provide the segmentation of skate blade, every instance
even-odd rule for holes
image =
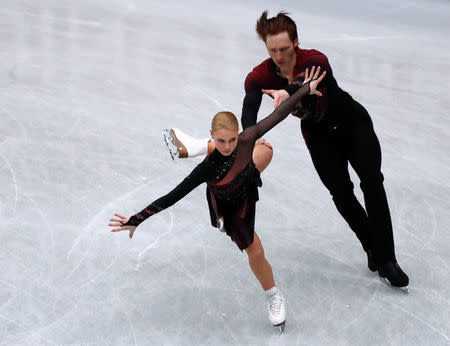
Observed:
[[[285,327],[286,321],[285,321],[280,324],[274,326],[274,327],[278,327],[280,331],[280,333],[283,333],[285,331]]]
[[[402,292],[406,294],[410,293],[409,292],[409,290],[408,286],[400,287],[395,286],[391,284],[387,278],[380,277],[380,280],[389,287]]]
[[[178,152],[177,148],[173,145],[173,137],[170,131],[171,130],[165,129],[163,131],[163,137],[172,160],[175,160],[175,157],[178,157]]]

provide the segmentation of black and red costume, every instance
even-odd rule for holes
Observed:
[[[140,212],[132,216],[125,225],[137,226],[149,217],[169,207],[178,201],[202,183],[207,182],[206,192],[212,225],[219,228],[219,219],[223,218],[225,231],[242,251],[252,244],[254,236],[255,208],[258,197],[258,187],[262,185],[259,173],[253,162],[252,157],[255,141],[288,116],[300,99],[309,92],[309,84],[306,84],[272,113],[268,117],[249,127],[239,134],[236,149],[228,156],[224,156],[216,149],[210,154],[178,185],[166,195],[156,200]]]
[[[241,121],[244,129],[255,124],[263,95],[260,89],[286,89],[291,95],[303,81],[305,69],[319,66],[328,73],[318,88],[324,96],[307,95],[302,100],[302,108],[292,113],[301,119],[301,130],[316,170],[321,180],[331,194],[337,209],[347,222],[360,241],[365,251],[372,252],[378,265],[395,259],[393,234],[390,213],[383,184],[384,179],[381,170],[381,149],[368,112],[346,92],[338,86],[326,56],[318,51],[296,48],[297,57],[293,75],[298,77],[290,85],[287,79],[279,75],[279,69],[271,59],[267,59],[253,69],[248,75],[245,81],[245,93]],[[364,195],[365,210],[355,197],[348,170],[348,163],[350,163],[361,180],[360,185]]]

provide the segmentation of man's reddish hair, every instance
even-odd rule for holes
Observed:
[[[281,11],[276,16],[269,19],[267,18],[268,12],[266,9],[258,20],[256,24],[256,31],[261,39],[265,42],[267,35],[276,35],[283,32],[287,32],[292,42],[298,38],[297,29],[295,22],[289,17],[287,12]]]

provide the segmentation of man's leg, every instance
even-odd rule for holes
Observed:
[[[397,263],[395,256],[394,243],[391,218],[383,182],[384,178],[381,172],[381,148],[377,137],[373,129],[373,125],[369,115],[365,109],[360,105],[355,103],[355,112],[351,115],[352,121],[352,126],[349,130],[348,137],[349,160],[359,177],[361,181],[360,185],[364,195],[365,203],[368,216],[370,239],[374,250],[375,260],[377,264],[379,276],[392,286],[399,287],[407,291],[407,286],[410,280]]]
[[[353,183],[351,182],[348,170],[348,161],[346,153],[344,149],[343,138],[340,134],[323,129],[322,131],[309,132],[307,142],[308,148],[315,168],[322,182],[329,191],[338,210],[362,244],[364,250],[370,252],[372,247],[370,242],[368,230],[368,220],[366,212],[357,199],[353,191]],[[369,264],[370,269],[375,270],[370,262]]]
[[[352,124],[349,130],[348,144],[349,161],[361,180],[360,186],[364,195],[365,205],[368,216],[370,237],[375,253],[375,259],[378,264],[391,260],[395,261],[395,257],[393,233],[390,212],[383,183],[384,179],[381,169],[381,148],[377,137],[374,131],[372,122],[368,113],[361,105],[355,104],[356,112],[352,117]]]

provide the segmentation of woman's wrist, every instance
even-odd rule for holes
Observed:
[[[132,215],[127,222],[122,225],[125,226],[133,226],[137,227],[142,221],[138,219],[139,218],[135,215]]]
[[[295,84],[291,84],[287,86],[282,90],[284,90],[290,95],[288,96],[292,96],[301,86],[302,85]]]

